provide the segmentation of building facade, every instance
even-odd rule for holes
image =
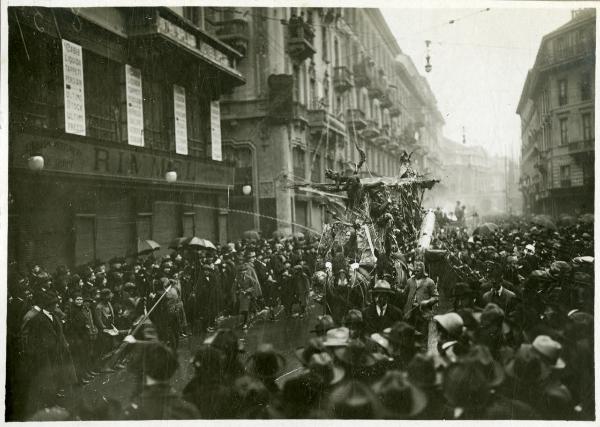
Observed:
[[[228,195],[234,184],[235,166],[222,157],[219,132],[220,119],[218,102],[224,93],[245,82],[236,65],[242,54],[209,33],[200,22],[204,19],[195,9],[156,7],[132,8],[72,8],[10,7],[9,17],[9,260],[25,269],[36,263],[50,269],[59,264],[74,265],[136,253],[138,239],[155,239],[165,251],[174,237],[196,235],[224,244],[228,239]]]
[[[444,138],[439,154],[444,158],[444,163],[440,170],[441,183],[437,185],[437,191],[432,192],[431,202],[426,205],[431,208],[440,207],[448,211],[453,211],[458,200],[467,207],[468,216],[476,212],[480,216],[504,213],[518,214],[521,210],[520,201],[518,195],[518,170],[516,162],[505,156],[492,156],[479,146],[469,146]]]
[[[525,213],[543,213],[556,216],[562,213],[578,213],[593,212],[594,203],[595,81],[595,57],[596,17],[595,8],[573,11],[572,20],[543,38],[533,67],[527,75],[517,111],[521,118],[521,172],[520,182]]]
[[[325,170],[348,171],[359,159],[356,143],[367,152],[367,164],[362,170],[365,175],[393,175],[398,172],[402,151],[412,152],[418,168],[423,170],[430,162],[428,152],[420,147],[434,149],[439,143],[443,119],[437,109],[435,98],[425,80],[416,70],[409,57],[403,54],[379,10],[374,9],[302,8],[206,8],[204,12],[215,26],[217,36],[245,54],[238,67],[248,81],[221,100],[223,151],[236,165],[234,190],[230,198],[234,208],[230,215],[230,234],[234,239],[247,229],[260,229],[266,237],[277,229],[285,231],[319,231],[328,218],[322,200],[313,194],[288,188],[291,182],[325,182]]]

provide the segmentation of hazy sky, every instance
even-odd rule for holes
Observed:
[[[382,9],[383,13],[402,50],[412,58],[419,71],[426,76],[438,102],[438,107],[446,121],[444,135],[456,141],[462,141],[462,128],[465,126],[467,145],[480,145],[492,153],[501,154],[512,148],[517,160],[520,141],[520,121],[515,112],[528,69],[532,67],[542,36],[570,20],[570,9],[566,8],[538,9],[493,8],[481,13],[482,9]],[[431,62],[433,69],[429,74],[424,71],[425,59],[425,40],[431,40]],[[457,21],[453,24],[447,24],[452,19]]]

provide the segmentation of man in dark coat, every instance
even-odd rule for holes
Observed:
[[[143,375],[143,386],[141,391],[124,410],[124,418],[128,420],[161,420],[184,419],[197,419],[201,416],[195,406],[181,398],[170,385],[170,381],[179,366],[176,353],[162,343],[144,344],[140,361],[140,368]]]
[[[70,310],[66,326],[66,330],[70,345],[70,347],[79,380],[82,384],[86,384],[90,382],[90,372],[93,368],[92,363],[92,355],[98,334],[98,330],[94,323],[92,313],[88,306],[84,304],[84,300],[82,295],[79,291],[73,292],[73,303]]]
[[[114,329],[115,313],[111,301],[113,297],[112,290],[105,288],[100,291],[100,300],[96,305],[94,312],[94,319],[96,326],[98,329],[98,352],[100,356],[103,356],[110,352],[115,346],[115,338],[111,331]],[[108,373],[113,372],[112,368],[106,367],[102,370]]]
[[[26,353],[28,372],[30,379],[26,407],[28,413],[32,413],[40,409],[53,406],[58,402],[60,392],[69,392],[71,387],[76,383],[77,379],[69,350],[69,346],[64,336],[61,323],[54,313],[58,306],[58,297],[52,291],[48,291],[39,296],[40,311],[28,321],[28,336]]]
[[[381,332],[385,329],[392,326],[396,322],[402,320],[403,317],[400,309],[392,305],[390,301],[393,297],[395,293],[388,281],[382,280],[378,280],[372,290],[373,298],[373,302],[364,310],[363,315],[365,326],[365,332],[369,334],[377,332]]]
[[[292,275],[293,277],[293,281],[300,308],[300,315],[304,315],[306,311],[306,307],[308,303],[308,299],[310,290],[310,279],[302,265],[299,264],[293,267]]]

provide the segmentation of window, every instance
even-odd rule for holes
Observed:
[[[299,67],[295,65],[293,68],[293,85],[294,90],[293,94],[295,103],[296,102],[300,102],[300,72]]]
[[[328,55],[328,38],[327,27],[323,26],[321,27],[322,45],[322,58],[324,61],[328,61],[329,56]]]
[[[341,65],[340,62],[340,56],[338,39],[336,38],[334,38],[334,65],[337,67]]]
[[[186,100],[188,148],[191,156],[203,157],[207,157],[207,146],[210,139],[210,119],[209,100],[199,97],[191,91],[186,90]]]
[[[584,113],[586,114],[582,114],[582,130],[583,140],[586,141],[590,141],[594,138],[593,129],[592,118],[591,113]]]
[[[560,171],[561,187],[569,187],[571,186],[571,182],[570,165],[564,165],[560,166]]]
[[[294,176],[300,178],[305,178],[305,151],[298,147],[293,148],[293,162]]]
[[[112,141],[118,141],[120,133],[120,104],[121,92],[120,83],[123,66],[106,58],[84,50],[84,79],[86,126],[88,135],[95,138]]]
[[[567,51],[567,45],[565,37],[561,37],[556,40],[556,53],[560,60],[562,58],[566,55]]]
[[[567,81],[566,79],[562,79],[558,81],[558,100],[559,106],[561,106],[566,105],[568,101],[567,96]]]
[[[36,41],[27,44],[27,52],[15,26],[11,25],[9,29],[9,49],[10,53],[9,68],[9,89],[10,119],[11,123],[23,129],[39,128],[47,129],[56,127],[56,119],[58,100],[62,98],[62,80],[60,76],[62,68],[61,40],[47,38],[26,26],[22,26],[23,37],[27,40]]]
[[[583,101],[592,99],[591,98],[591,76],[589,72],[587,72],[582,74],[581,81],[581,88],[580,86],[581,94],[581,100]]]
[[[564,119],[560,119],[559,124],[560,122],[560,139],[561,145],[564,145],[569,143],[568,130],[568,119],[566,118],[562,118]]]
[[[312,154],[314,155],[313,159],[315,160],[311,163],[311,181],[314,182],[321,182],[321,156],[317,154],[317,155]]]
[[[156,149],[169,150],[169,142],[166,136],[168,123],[165,112],[166,108],[165,104],[168,99],[172,98],[172,91],[165,91],[163,85],[156,80],[152,80],[151,76],[144,74],[142,80],[142,88],[144,100],[143,106],[144,124],[144,138],[145,146]]]

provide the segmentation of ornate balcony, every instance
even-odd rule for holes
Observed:
[[[542,56],[540,62],[540,66],[542,70],[547,70],[551,68],[561,66],[568,63],[582,60],[587,57],[591,57],[595,55],[595,44],[592,40],[587,42],[581,42],[566,46],[561,49],[556,48],[553,52],[549,52]]]
[[[361,132],[361,137],[365,138],[366,139],[370,139],[377,138],[380,134],[380,130],[379,130],[377,122],[373,120],[367,120],[367,122],[366,126]]]
[[[371,80],[370,85],[368,85],[368,93],[370,98],[376,98],[381,100],[387,92],[388,88],[387,81],[383,75],[380,75],[375,78]]]
[[[367,125],[365,114],[362,110],[358,109],[348,109],[346,115],[346,119],[348,131],[353,132],[354,130],[359,131],[365,128]]]
[[[334,73],[333,80],[334,88],[337,92],[341,92],[341,93],[345,92],[350,89],[354,86],[352,74],[348,68],[344,66],[334,67]]]
[[[294,59],[299,62],[301,62],[308,58],[313,56],[316,52],[316,51],[313,45],[314,37],[314,31],[311,25],[303,20],[301,17],[291,17],[288,23],[288,54]]]
[[[216,23],[217,27],[216,34],[219,39],[233,48],[245,56],[248,48],[250,33],[248,21],[245,19],[238,18]]]
[[[385,125],[381,128],[379,136],[375,137],[374,140],[375,143],[383,148],[387,148],[388,146],[391,142],[390,133],[390,129],[388,125]]]
[[[355,64],[353,69],[354,75],[354,83],[359,87],[365,87],[370,85],[372,79],[375,77],[374,62],[370,57],[364,57],[359,63]]]
[[[288,74],[270,75],[268,81],[269,91],[268,100],[267,115],[272,123],[285,123],[298,120],[308,122],[306,107],[293,100],[294,86],[293,76]]]
[[[307,112],[308,124],[310,132],[319,136],[323,133],[328,132],[332,132],[343,137],[346,135],[346,130],[344,124],[333,115],[328,113],[326,106],[320,103],[315,103],[310,106]]]

